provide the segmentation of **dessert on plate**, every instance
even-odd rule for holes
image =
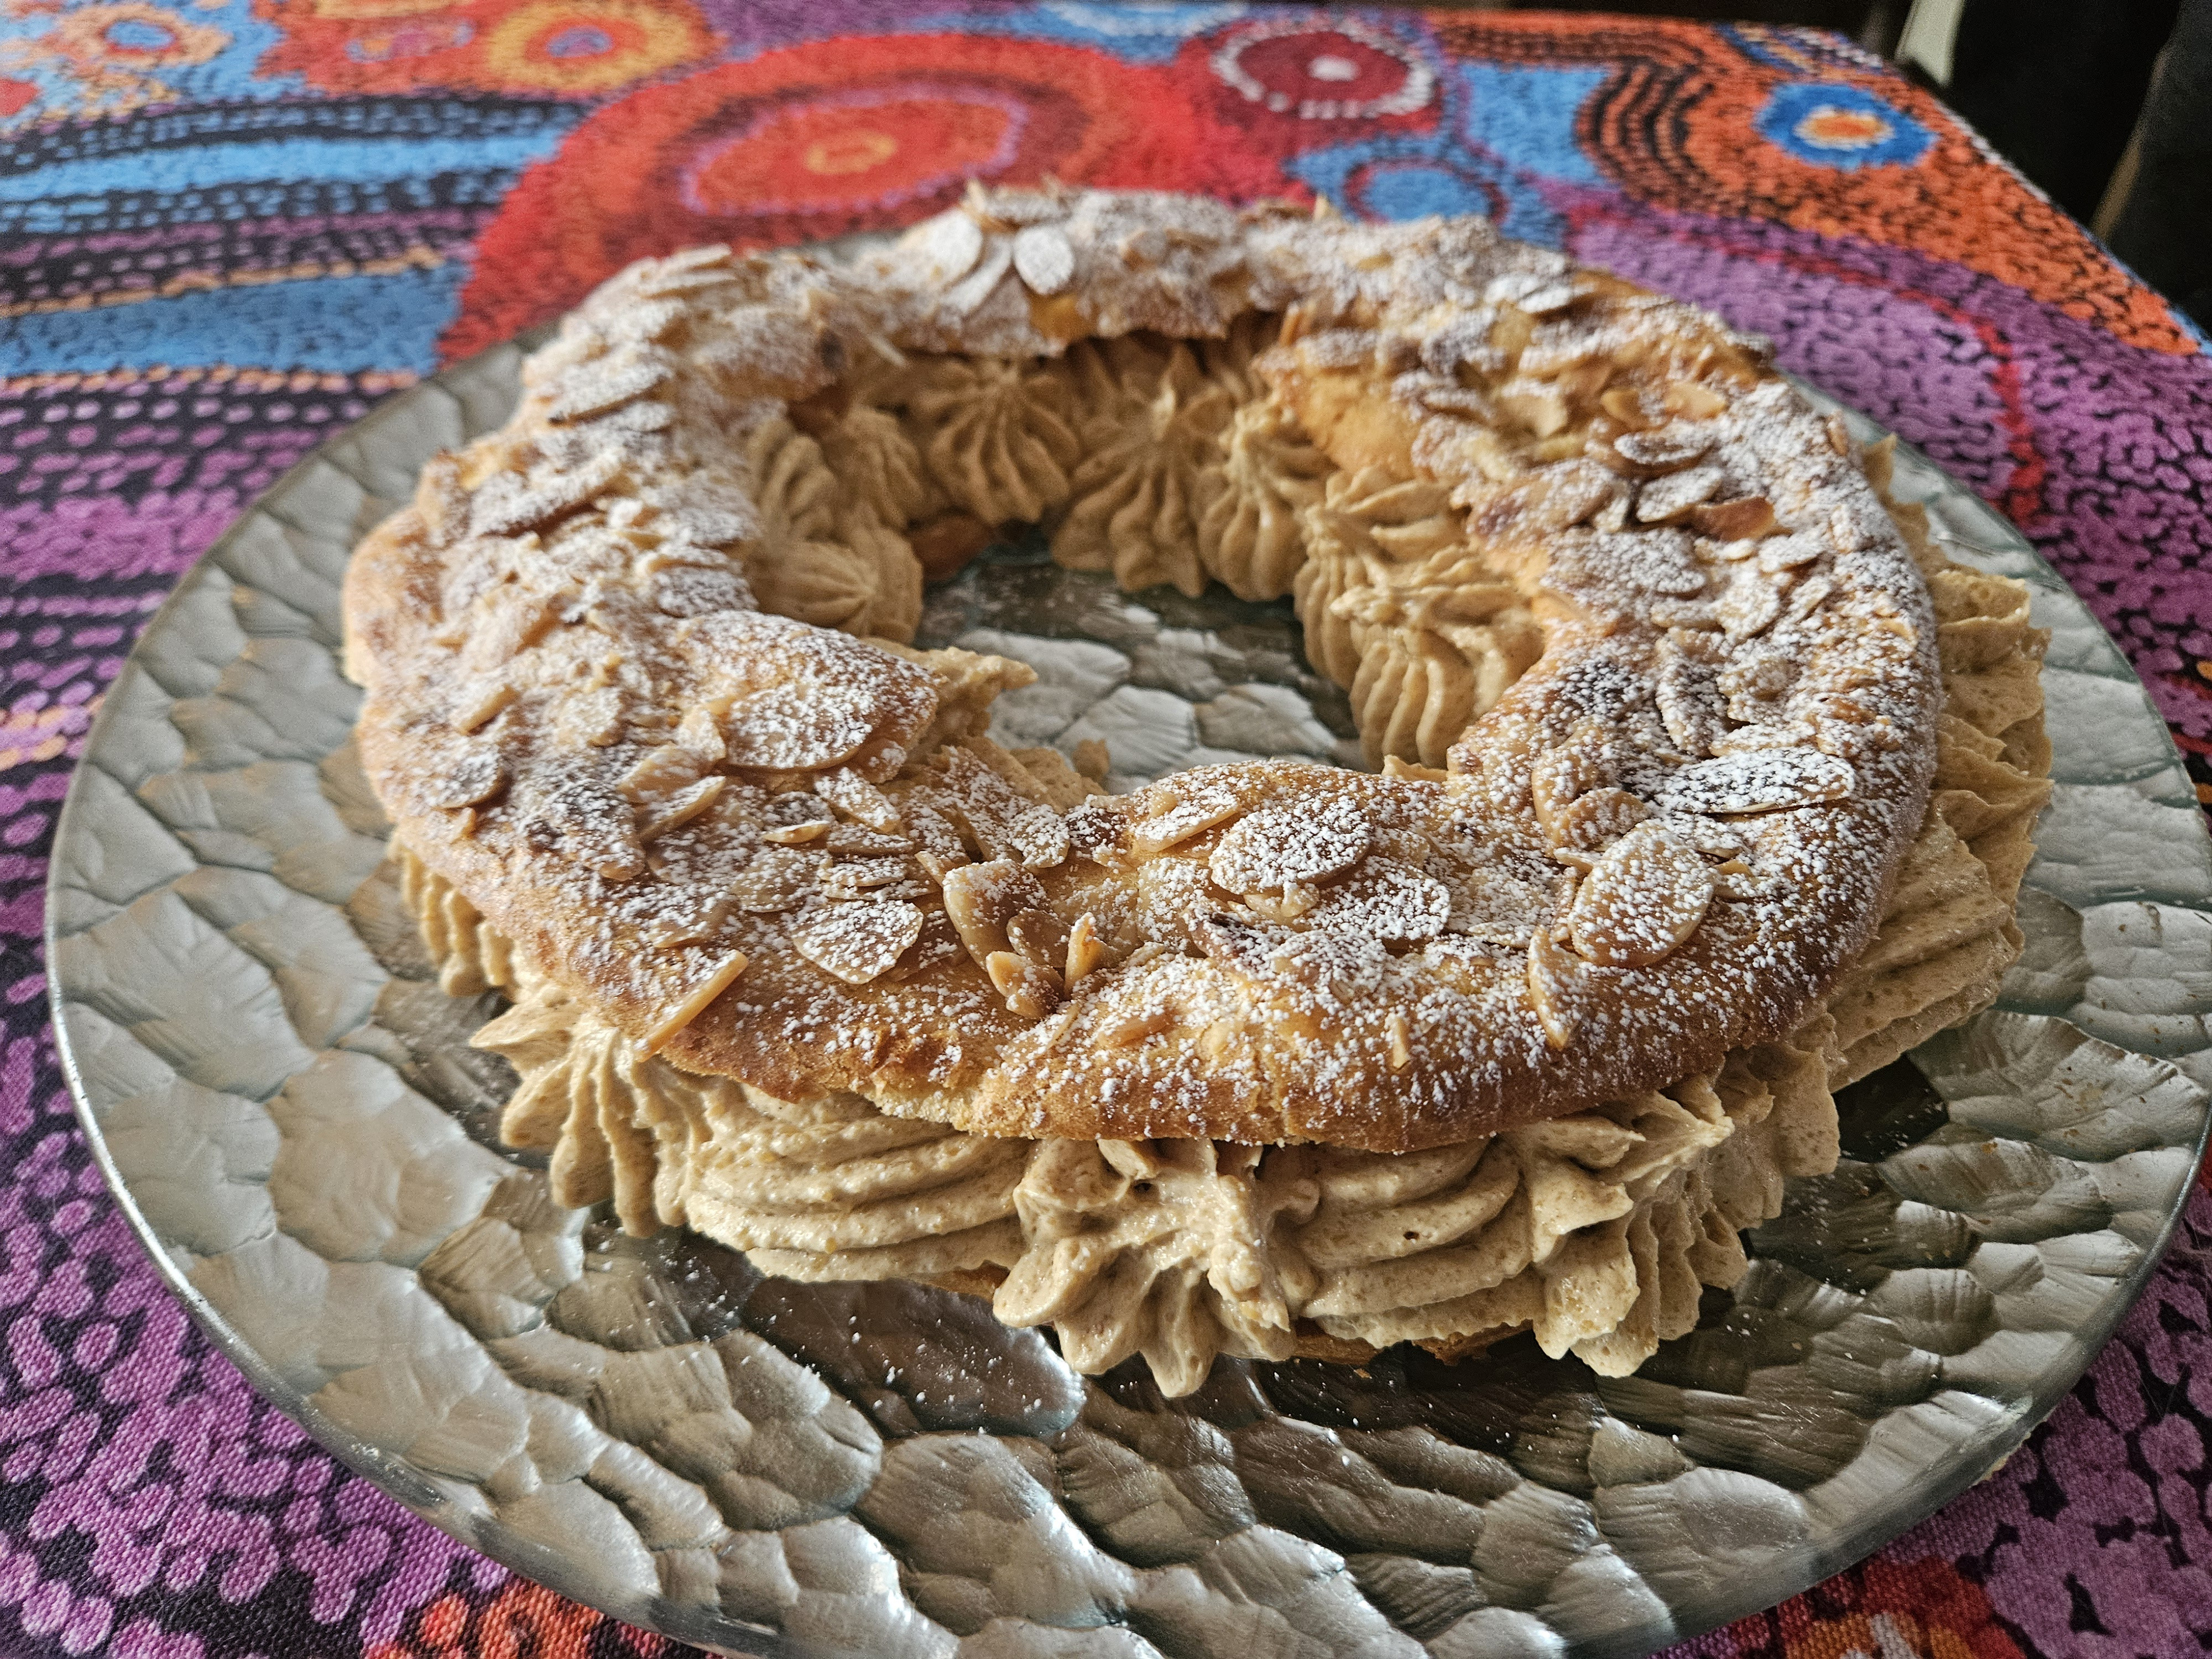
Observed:
[[[1887,453],[1862,454],[1770,367],[1765,345],[1697,309],[1459,219],[1371,226],[1278,206],[1055,188],[984,191],[854,263],[702,249],[634,266],[599,289],[526,366],[524,401],[505,429],[426,468],[415,502],[363,542],[347,577],[348,671],[367,689],[358,735],[410,905],[453,991],[503,990],[513,1005],[477,1036],[520,1073],[502,1135],[548,1152],[556,1198],[611,1206],[631,1231],[685,1224],[794,1279],[915,1279],[986,1296],[1008,1324],[1050,1324],[1069,1363],[1093,1373],[1139,1353],[1170,1395],[1197,1388],[1217,1355],[1359,1360],[1401,1341],[1455,1358],[1516,1331],[1619,1375],[1694,1324],[1701,1291],[1742,1273],[1741,1231],[1778,1212],[1784,1178],[1833,1166],[1836,1090],[1987,1004],[2021,943],[2012,916],[2050,759],[2025,586],[1954,565],[1884,492]],[[1346,686],[1372,771],[1279,761],[1201,768],[1113,797],[1096,762],[991,740],[992,699],[1033,676],[1008,659],[911,647],[924,587],[1016,524],[1042,526],[1060,562],[1141,586],[1294,599],[1313,663]]]

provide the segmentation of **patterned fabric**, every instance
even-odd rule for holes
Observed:
[[[39,945],[44,855],[73,757],[122,653],[168,586],[258,490],[387,391],[560,311],[631,258],[705,240],[760,246],[902,222],[949,204],[966,178],[1074,180],[1328,198],[1364,215],[1473,211],[1771,333],[1784,363],[1905,434],[2021,525],[2126,645],[2212,802],[2212,582],[2199,573],[2212,526],[2212,374],[2202,339],[1925,95],[1826,35],[1624,20],[1279,10],[1234,4],[981,3],[958,11],[877,0],[3,0],[0,8],[0,1653],[177,1659],[305,1655],[562,1659],[688,1652],[532,1587],[416,1521],[325,1456],[196,1334],[130,1235],[76,1133],[46,1023]],[[2203,1191],[2152,1289],[2071,1396],[2000,1474],[1866,1563],[1775,1610],[1676,1649],[1700,1659],[2177,1655],[2212,1628],[2210,1194]]]

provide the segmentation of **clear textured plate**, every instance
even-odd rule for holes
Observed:
[[[385,825],[350,746],[357,695],[338,673],[340,572],[358,537],[407,497],[424,459],[499,425],[517,398],[520,349],[502,348],[397,398],[289,474],[179,586],[107,695],[61,819],[49,896],[50,967],[60,1048],[94,1152],[155,1260],[215,1341],[332,1451],[418,1513],[520,1572],[646,1627],[735,1652],[922,1656],[1632,1655],[1775,1601],[1858,1559],[1996,1468],[2070,1386],[2142,1285],[2179,1212],[2207,1124],[2212,849],[2166,731],[2122,658],[2080,603],[2006,523],[1909,451],[1899,477],[1962,560],[2027,580],[2053,641],[2046,680],[2057,781],[2021,913],[2030,948],[1992,1010],[1847,1096],[1844,1164],[1829,1178],[1796,1182],[1734,1294],[1709,1293],[1701,1327],[1622,1381],[1544,1358],[1524,1337],[1455,1368],[1395,1351],[1363,1370],[1223,1361],[1200,1395],[1164,1404],[1136,1366],[1086,1382],[1036,1333],[1002,1330],[979,1302],[908,1285],[806,1286],[760,1278],[740,1255],[681,1233],[635,1242],[600,1217],[552,1207],[538,1161],[501,1151],[489,1131],[512,1074],[465,1042],[495,1005],[440,994],[383,863]],[[1119,592],[1009,548],[929,596],[925,642],[978,644],[1030,659],[1042,678],[1001,703],[1001,734],[1023,744],[1106,738],[1124,787],[1172,768],[1266,752],[1356,757],[1343,700],[1305,666],[1288,607]]]

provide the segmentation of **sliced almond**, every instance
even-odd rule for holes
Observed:
[[[1778,523],[1771,503],[1763,497],[1751,496],[1723,502],[1696,506],[1687,516],[1698,532],[1723,542],[1755,540],[1773,532]]]
[[[709,769],[713,763],[678,744],[671,743],[649,749],[624,775],[617,788],[631,802],[642,805],[653,798],[676,793],[696,782]]]
[[[1129,846],[1138,855],[1149,855],[1167,850],[1234,817],[1242,810],[1242,803],[1232,791],[1220,786],[1198,787],[1186,795],[1173,786],[1155,786],[1150,796],[1156,810],[1133,823],[1129,832]]]
[[[816,778],[813,791],[832,807],[872,830],[888,834],[904,827],[898,810],[881,790],[846,767]]]
[[[1637,496],[1632,516],[1642,524],[1669,524],[1687,517],[1693,509],[1718,492],[1725,482],[1724,474],[1716,466],[1704,465],[1659,477],[1643,485]]]
[[[1017,912],[1007,922],[1006,932],[1012,950],[1032,962],[1048,965],[1067,959],[1069,932],[1055,915],[1048,909],[1034,908]]]
[[[1722,414],[1729,407],[1726,397],[1713,389],[1698,382],[1686,380],[1672,383],[1662,396],[1662,405],[1670,412],[1692,419],[1705,419]]]
[[[859,856],[880,857],[912,854],[916,850],[916,843],[909,836],[896,834],[881,834],[854,823],[833,823],[820,839],[820,845],[830,853]]]
[[[1005,826],[1006,839],[1027,867],[1037,869],[1054,867],[1066,860],[1071,849],[1070,836],[1063,817],[1048,805],[1039,804],[1016,816]]]
[[[1100,1032],[1097,1040],[1102,1047],[1110,1048],[1130,1047],[1171,1028],[1176,1024],[1177,1017],[1173,1010],[1163,1006],[1145,1012],[1116,1023]]]
[[[642,1046],[648,1054],[657,1052],[666,1042],[688,1026],[744,972],[749,964],[745,952],[732,950],[701,978],[683,999],[665,1012],[647,1034]]]
[[[817,882],[826,894],[835,898],[850,898],[873,889],[892,885],[910,874],[910,865],[903,856],[867,859],[837,859],[826,860],[819,869]]]
[[[763,831],[763,839],[774,845],[793,847],[805,845],[823,841],[836,826],[833,820],[823,817],[777,824]]]
[[[1095,918],[1090,912],[1085,912],[1069,931],[1064,970],[1064,982],[1071,987],[1078,983],[1097,967],[1103,957],[1103,950],[1097,937]]]
[[[655,947],[665,948],[705,942],[714,937],[734,902],[729,895],[689,893],[657,916],[647,930],[647,936]]]
[[[877,701],[869,689],[817,684],[774,687],[734,702],[723,717],[722,731],[728,762],[736,766],[779,771],[820,770],[840,766],[866,745],[873,732]]]
[[[793,946],[807,960],[848,984],[866,985],[890,970],[921,937],[925,921],[924,913],[911,902],[896,901],[830,903],[806,915],[792,930]]]
[[[501,678],[464,687],[447,723],[456,731],[466,735],[482,728],[517,700],[520,695],[517,687]]]
[[[1247,815],[1222,836],[1212,854],[1207,866],[1213,882],[1228,892],[1253,895],[1326,881],[1351,869],[1364,857],[1372,843],[1373,829],[1356,804],[1339,795],[1314,803],[1291,803]]]
[[[1849,761],[1806,748],[1778,747],[1741,750],[1692,764],[1674,774],[1662,793],[1661,804],[1670,811],[1718,816],[1739,816],[1805,806],[1849,798],[1856,785],[1856,770]]]
[[[1348,881],[1331,889],[1305,919],[1314,929],[1347,933],[1367,939],[1392,943],[1419,943],[1442,933],[1451,915],[1451,891],[1441,882],[1405,864],[1374,859]]]
[[[1010,951],[988,955],[983,964],[995,988],[1002,994],[1009,1011],[1025,1019],[1041,1019],[1059,1005],[1065,994],[1061,977],[1055,969]]]
[[[1042,889],[1022,866],[1008,859],[951,868],[942,877],[945,909],[971,955],[980,963],[1012,947],[1006,926],[1020,912],[1044,909],[1047,899]]]
[[[1670,473],[1688,466],[1707,456],[1715,446],[1716,435],[1711,430],[1687,423],[1675,423],[1646,431],[1621,434],[1613,441],[1615,452],[1638,468],[1653,474]]]
[[[753,914],[770,914],[793,909],[815,890],[821,860],[820,855],[772,846],[756,854],[731,884],[732,901],[739,909]]]
[[[1638,825],[1608,848],[1580,884],[1567,917],[1571,944],[1583,957],[1604,967],[1645,967],[1664,960],[1690,938],[1702,921],[1715,894],[1715,878],[1696,850],[1674,836],[1662,823],[1647,822]]]
[[[449,810],[465,808],[483,804],[504,792],[510,778],[505,762],[498,754],[487,750],[475,750],[465,755],[447,770],[429,798],[431,805]]]
[[[641,842],[649,842],[690,821],[714,804],[729,781],[717,775],[705,778],[647,807],[637,835]]]
[[[1065,232],[1054,225],[1034,225],[1022,230],[1014,237],[1012,252],[1014,268],[1024,284],[1035,294],[1047,297],[1060,293],[1073,283],[1075,264],[1073,251]]]

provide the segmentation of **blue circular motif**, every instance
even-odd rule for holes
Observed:
[[[1936,136],[1929,128],[1881,98],[1852,84],[1804,81],[1778,86],[1756,119],[1760,134],[1798,160],[1842,172],[1877,166],[1909,166],[1919,161],[1934,143]]]
[[[124,50],[151,52],[168,50],[179,43],[175,32],[161,25],[135,18],[125,18],[110,24],[104,33],[104,38],[110,46]]]
[[[1394,134],[1308,152],[1285,163],[1285,170],[1353,216],[1395,222],[1432,214],[1477,214],[1491,218],[1505,234],[1549,247],[1560,246],[1565,225],[1535,180],[1479,147],[1460,142],[1447,131],[1427,134]]]
[[[549,57],[558,59],[582,58],[600,56],[612,50],[615,43],[605,30],[591,24],[576,24],[562,30],[546,44],[544,50]]]

